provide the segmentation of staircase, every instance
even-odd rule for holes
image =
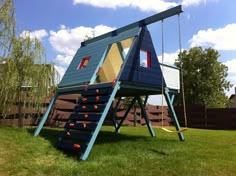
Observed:
[[[56,144],[59,149],[72,150],[79,154],[81,160],[86,160],[90,152],[99,132],[102,125],[107,114],[109,110],[116,93],[119,88],[118,83],[114,87],[110,84],[106,84],[102,85],[99,85],[99,87],[93,86],[88,86],[86,90],[82,92],[81,96],[78,101],[64,128],[64,131],[60,135]]]

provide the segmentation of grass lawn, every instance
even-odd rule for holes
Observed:
[[[155,127],[157,137],[153,138],[149,136],[149,133],[146,127],[121,127],[121,134],[115,134],[112,127],[103,127],[87,161],[78,161],[75,156],[70,156],[56,149],[54,146],[58,133],[58,129],[43,129],[39,137],[32,137],[33,129],[21,129],[10,127],[6,127],[0,126],[0,176],[15,175],[29,176],[46,175],[61,176],[59,175],[71,176],[92,176],[97,175],[106,176],[127,175],[134,176],[138,175],[143,176],[151,175],[172,176],[187,175],[185,176],[198,175],[205,176],[209,175],[214,176],[232,176],[236,174],[236,131],[222,131],[208,130],[190,129],[184,133],[186,140],[185,142],[179,142],[176,134],[165,132]]]

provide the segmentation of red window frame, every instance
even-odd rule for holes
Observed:
[[[83,58],[79,65],[78,64],[77,70],[85,68],[88,64],[91,57],[90,55],[89,57]]]
[[[151,52],[144,50],[140,50],[140,52],[145,52],[146,54],[146,58],[147,66],[146,64],[145,68],[151,68]],[[141,65],[141,64],[140,62],[140,67]],[[141,57],[140,60],[141,61]]]

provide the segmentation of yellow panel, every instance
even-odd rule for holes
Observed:
[[[134,38],[128,38],[128,39],[121,41],[122,46],[125,50],[125,48],[130,48],[130,47],[132,43]]]
[[[111,48],[106,58],[105,59],[104,63],[103,63],[101,72],[99,74],[99,82],[111,82],[115,79],[116,79],[120,71],[121,66],[123,62],[122,57],[121,57],[117,46],[116,43],[114,43]]]

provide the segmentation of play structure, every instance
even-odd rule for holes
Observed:
[[[158,21],[162,21],[166,18],[179,14],[183,11],[181,5],[128,25],[105,34],[83,42],[74,57],[59,85],[55,95],[43,117],[35,131],[34,136],[39,134],[58,96],[66,94],[78,94],[78,101],[66,124],[63,132],[59,134],[59,138],[56,144],[58,148],[77,151],[80,155],[80,160],[86,160],[91,150],[114,99],[118,99],[112,118],[116,132],[118,132],[131,108],[137,101],[141,109],[142,116],[144,117],[151,136],[155,136],[155,134],[145,110],[145,106],[148,95],[157,95],[163,94],[166,100],[171,117],[176,129],[177,135],[182,142],[184,137],[178,121],[172,104],[175,96],[180,90],[180,78],[179,69],[171,66],[160,64],[156,54],[151,36],[147,28],[148,25]],[[128,107],[124,116],[119,122],[116,119],[116,111],[122,97],[133,97],[129,107]],[[143,100],[141,97],[147,97]]]

